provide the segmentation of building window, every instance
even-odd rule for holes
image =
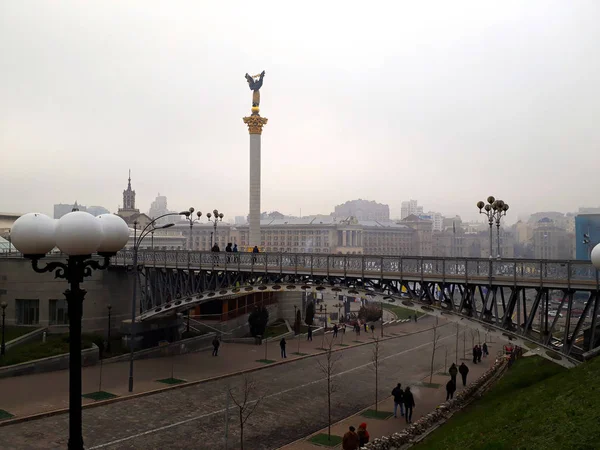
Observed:
[[[33,325],[39,323],[39,299],[16,299],[16,324],[23,325]]]
[[[67,301],[64,299],[50,299],[49,302],[49,325],[63,325],[69,323],[68,316],[68,312]]]

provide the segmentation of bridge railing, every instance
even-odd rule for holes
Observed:
[[[259,272],[312,273],[329,274],[335,276],[363,274],[370,277],[378,275],[382,277],[397,274],[410,275],[414,277],[458,278],[463,279],[494,277],[512,278],[516,280],[551,279],[555,280],[592,281],[597,280],[597,271],[589,261],[569,260],[486,259],[478,258],[452,258],[405,256],[349,255],[296,253],[238,253],[156,250],[145,250],[138,251],[138,264],[156,267],[181,268],[189,268],[213,266]],[[130,265],[133,261],[133,250],[122,250],[113,259],[113,264]]]

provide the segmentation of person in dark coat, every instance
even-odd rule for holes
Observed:
[[[285,338],[283,338],[280,340],[281,356],[283,358],[287,358],[286,351],[286,342]]]
[[[254,246],[252,253],[259,253],[259,249],[258,246]]]
[[[359,438],[353,426],[349,426],[349,431],[344,434],[342,442],[342,450],[358,450],[359,446]]]
[[[238,248],[237,243],[233,245],[232,252],[238,253],[236,252],[238,252]]]
[[[455,363],[454,362],[448,370],[449,373],[451,377],[451,380],[453,380],[455,384],[458,372],[458,368],[457,368]]]
[[[483,352],[481,346],[479,345],[477,345],[477,362],[481,362]]]
[[[219,339],[215,336],[212,342],[213,348],[212,356],[218,356],[218,352],[220,344],[220,343]]]
[[[402,417],[404,416],[404,392],[401,388],[401,383],[398,383],[396,387],[393,389],[391,393],[394,398],[394,418],[397,418],[397,408],[399,407],[400,408],[400,412]]]
[[[338,332],[338,328],[337,324],[334,324],[333,329],[333,336],[334,338],[337,337]]]
[[[307,332],[307,341],[310,341],[314,340],[312,338],[312,328],[309,324]]]
[[[483,353],[483,356],[486,357],[489,355],[489,352],[487,344],[484,342],[482,349]]]
[[[403,401],[404,399],[405,413],[406,423],[408,424],[412,423],[412,415],[415,404],[414,398],[409,386],[404,391]]]
[[[211,249],[212,252],[220,252],[220,249],[217,243],[215,242],[212,248]]]
[[[225,252],[232,252],[232,243],[227,243],[225,250]]]
[[[359,448],[361,448],[366,445],[369,441],[370,440],[370,436],[367,430],[366,431],[367,426],[368,425],[364,422],[359,425],[359,427],[357,432],[359,439]]]
[[[476,344],[473,348],[472,353],[473,359],[473,363],[475,364],[477,363],[477,359],[478,355],[477,347]]]
[[[469,371],[468,367],[462,362],[458,370],[462,377],[463,386],[466,386],[467,384],[467,375]]]
[[[453,398],[454,393],[456,390],[456,384],[454,380],[452,379],[448,381],[447,385],[446,383],[446,388],[447,394],[446,401]]]

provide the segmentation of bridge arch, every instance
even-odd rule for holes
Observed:
[[[275,283],[247,284],[239,286],[231,286],[200,292],[194,295],[182,297],[145,311],[136,318],[140,321],[148,321],[187,310],[206,302],[244,293],[273,292],[316,292],[353,297],[365,297],[368,301],[396,304],[428,315],[437,317],[495,338],[499,341],[504,341],[527,349],[551,361],[567,368],[571,368],[579,364],[578,360],[570,356],[558,352],[552,346],[538,342],[533,338],[505,329],[498,325],[445,308],[441,302],[431,304],[414,297],[404,297],[395,293],[381,292],[360,287],[317,284],[311,282],[289,283]]]

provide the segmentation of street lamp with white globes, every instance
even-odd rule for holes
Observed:
[[[208,221],[213,223],[214,231],[214,242],[216,245],[217,241],[217,225],[218,221],[222,221],[224,214],[219,212],[217,209],[213,209],[213,214],[209,213],[207,213],[207,215]],[[213,234],[211,234],[211,250],[213,246]],[[214,215],[213,219],[210,218]]]
[[[600,244],[597,244],[592,250],[590,256],[591,261],[595,268],[600,271]]]
[[[105,214],[95,217],[87,212],[73,211],[56,221],[41,213],[28,213],[16,220],[11,231],[12,244],[26,258],[31,259],[33,270],[38,273],[55,272],[55,278],[62,278],[67,280],[69,287],[64,293],[67,301],[70,333],[69,342],[69,432],[68,450],[83,450],[81,393],[82,389],[81,358],[81,326],[83,310],[82,306],[86,291],[80,288],[80,284],[96,270],[107,269],[111,257],[125,246],[129,237],[129,228],[121,217],[111,214]],[[66,263],[55,261],[47,263],[44,267],[39,267],[39,260],[45,257],[55,246],[68,256]],[[97,253],[103,260],[92,259],[92,253]]]

